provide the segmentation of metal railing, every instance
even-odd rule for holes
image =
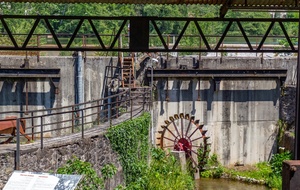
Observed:
[[[83,139],[88,129],[101,128],[106,130],[109,127],[133,118],[141,113],[150,109],[150,88],[136,88],[131,89],[135,93],[131,93],[129,89],[120,89],[119,92],[104,98],[83,103],[57,108],[45,109],[23,112],[25,111],[20,111],[0,112],[0,115],[15,116],[14,118],[0,119],[0,130],[2,122],[13,121],[16,123],[14,127],[16,131],[16,148],[15,157],[16,163],[15,167],[19,170],[20,144],[25,143],[20,134],[21,120],[26,123],[26,131],[25,135],[31,136],[32,141],[38,142],[41,149],[47,144],[46,139],[54,139],[54,137],[61,137],[76,133],[80,133]],[[0,136],[0,139],[6,138],[13,138],[13,135]],[[122,120],[118,119],[122,116]]]

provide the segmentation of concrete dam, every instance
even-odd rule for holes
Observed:
[[[136,86],[147,86],[153,84],[153,104],[152,115],[153,119],[151,135],[152,143],[158,146],[164,143],[168,147],[168,140],[161,141],[160,137],[161,127],[168,122],[185,132],[189,125],[189,118],[194,117],[203,128],[209,138],[210,152],[216,154],[223,165],[240,164],[252,164],[270,159],[272,154],[276,152],[278,127],[277,123],[279,119],[286,120],[293,125],[294,113],[293,97],[281,101],[285,94],[290,94],[290,89],[294,89],[296,76],[296,57],[278,57],[272,58],[250,57],[203,57],[199,60],[192,56],[168,58],[161,56],[155,58],[144,56],[134,58],[134,80]],[[44,76],[43,80],[37,77],[37,79],[24,81],[21,77],[8,77],[2,73],[0,82],[1,91],[0,102],[0,109],[2,113],[12,111],[21,111],[60,107],[77,103],[86,102],[104,97],[107,87],[111,84],[111,80],[120,76],[118,68],[120,64],[117,57],[88,57],[83,60],[80,68],[82,75],[77,75],[77,59],[73,57],[42,57],[38,61],[33,57],[29,57],[28,71],[32,69],[43,69],[46,73],[59,68],[59,77],[55,75]],[[24,57],[0,57],[1,69],[3,73],[20,67],[24,61]],[[165,134],[167,138],[172,138],[171,134]],[[48,137],[52,137],[56,134],[49,133]],[[46,126],[50,129],[58,126]],[[78,87],[78,79],[82,81]],[[194,139],[201,139],[198,135]],[[5,115],[1,114],[2,120]],[[58,120],[62,119],[53,117]]]

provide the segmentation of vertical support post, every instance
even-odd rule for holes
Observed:
[[[16,125],[17,125],[16,127],[17,139],[16,146],[15,161],[15,169],[18,170],[20,169],[20,118],[17,118],[16,121],[17,122]]]
[[[43,126],[43,116],[40,117],[41,128],[40,126],[41,134],[41,149],[43,149],[43,129],[44,131]]]
[[[151,79],[150,94],[150,103],[151,105],[149,107],[151,111],[151,139],[152,145],[155,145],[155,139],[154,126],[153,121],[154,123],[153,119],[154,115],[153,104],[153,80],[154,82],[153,75],[153,62],[152,60],[151,71]]]
[[[167,47],[169,48],[170,35],[168,33],[167,38]],[[169,52],[167,52],[166,59],[169,60]]]
[[[169,90],[168,92],[169,88],[169,83],[168,85],[169,80],[168,79],[170,78],[167,78],[166,83],[166,101],[169,101]]]
[[[38,33],[37,38],[37,47],[40,47],[40,36]],[[40,51],[37,51],[37,62],[40,62]]]
[[[97,118],[98,116],[97,123],[99,126],[100,122],[100,102],[98,99],[97,104]]]
[[[130,82],[129,87],[129,91],[130,105],[130,110],[131,108],[130,113],[130,117],[132,120],[132,109],[133,111],[132,104],[131,89],[131,81],[132,69],[130,69],[130,73],[129,84]]]
[[[201,93],[200,88],[200,77],[198,80],[198,96],[197,101],[200,101],[201,100],[200,93]]]
[[[108,97],[107,101],[108,99],[107,107],[108,105],[107,112],[107,116],[110,122],[110,126],[111,124],[111,114],[112,116],[111,103],[112,99],[111,98],[111,92],[112,91],[108,90]]]
[[[300,153],[299,149],[300,145],[300,129],[299,131],[300,123],[300,116],[299,118],[300,110],[300,47],[299,41],[300,39],[300,19],[299,17],[298,26],[298,46],[297,65],[297,73],[296,92],[296,101],[295,120],[295,136],[294,155],[294,160],[299,160],[300,158]],[[300,9],[299,11],[299,16],[300,14]]]
[[[81,121],[82,131],[81,129],[82,133],[82,138],[84,138],[84,112],[82,108],[81,113]]]
[[[32,134],[30,135],[33,137],[31,137],[34,142],[35,137],[34,136],[34,112],[31,112],[31,120],[32,126],[31,130]]]
[[[29,100],[28,95],[28,81],[29,80],[25,79],[25,89],[26,93],[25,91],[26,96],[25,100],[26,98],[25,102],[26,100],[26,103],[25,113],[27,116],[28,112],[28,106],[29,102],[28,98]]]
[[[116,118],[120,117],[119,116],[119,96],[114,97],[116,98],[114,110],[115,110]]]
[[[72,121],[72,133],[74,133],[74,121],[75,117],[74,119],[75,110],[74,106],[72,106],[72,110],[71,114],[73,115],[71,115]]]
[[[199,56],[198,59],[200,63],[201,60],[201,51],[199,51]],[[201,37],[198,38],[200,38],[199,41],[200,42],[199,45],[199,49],[201,49],[202,48],[201,43]]]

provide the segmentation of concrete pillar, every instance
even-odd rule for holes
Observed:
[[[181,166],[182,171],[186,171],[186,156],[184,151],[171,151],[171,154],[177,159]]]

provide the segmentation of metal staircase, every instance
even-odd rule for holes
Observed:
[[[122,64],[121,63],[122,71],[122,87],[129,87],[134,88],[136,87],[135,82],[134,62],[134,61],[133,57],[123,57]]]

